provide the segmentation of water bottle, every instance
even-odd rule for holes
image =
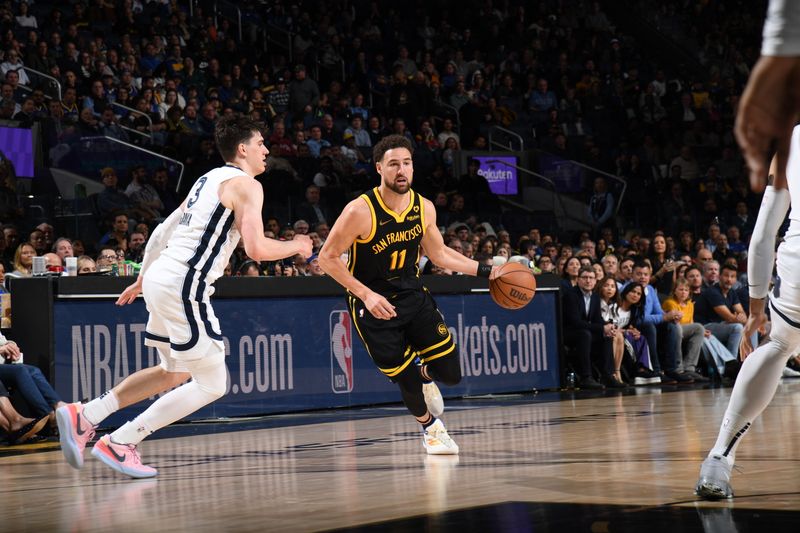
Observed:
[[[575,373],[576,372],[571,371],[566,374],[565,383],[566,381],[566,388],[572,390],[576,388],[577,382],[577,377]]]

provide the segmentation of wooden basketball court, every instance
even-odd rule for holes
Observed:
[[[800,380],[784,380],[770,408],[749,432],[736,458],[743,471],[733,473],[734,501],[701,502],[692,494],[700,463],[715,438],[731,389],[698,386],[637,388],[623,393],[547,393],[449,401],[443,419],[462,450],[459,457],[425,455],[416,425],[400,405],[369,409],[275,416],[224,424],[189,424],[163,430],[164,438],[146,440],[140,448],[144,461],[160,469],[157,479],[134,481],[117,474],[86,453],[86,464],[80,472],[67,466],[55,442],[0,450],[0,531],[312,531],[342,529],[393,531],[671,531],[795,531],[800,531],[800,462],[795,455],[800,437]]]

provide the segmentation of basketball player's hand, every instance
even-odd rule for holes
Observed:
[[[384,320],[388,320],[396,316],[395,307],[384,297],[374,292],[371,292],[364,301],[365,306],[370,313],[376,318]]]
[[[135,301],[137,297],[142,291],[142,277],[141,275],[137,278],[136,282],[128,286],[122,293],[116,301],[116,305],[120,306],[124,305],[129,304]]]
[[[491,274],[490,272],[489,279],[490,281],[496,279],[498,270],[499,270],[499,266],[493,266],[492,269]]]
[[[800,57],[778,57],[762,56],[755,65],[739,103],[734,131],[750,171],[750,183],[753,191],[760,192],[765,189],[769,160],[775,150],[780,170],[785,170],[792,130],[797,121],[800,103]]]
[[[753,352],[754,348],[752,345],[750,337],[757,331],[765,331],[765,327],[767,320],[766,314],[762,312],[754,312],[748,317],[745,323],[743,330],[739,348],[739,358],[743,361]]]
[[[297,253],[301,254],[305,259],[311,256],[313,252],[313,243],[311,239],[308,235],[300,234],[296,234],[293,239],[292,242],[297,244],[299,247]]]

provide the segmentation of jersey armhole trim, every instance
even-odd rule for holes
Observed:
[[[359,197],[364,200],[369,208],[370,212],[371,222],[371,229],[369,235],[364,239],[357,236],[355,240],[356,243],[365,243],[370,242],[373,238],[376,232],[377,228],[377,223],[375,210],[373,205],[369,198],[366,194],[363,194]]]
[[[417,195],[417,198],[419,198],[420,220],[422,227],[422,234],[424,238],[426,231],[426,227],[425,206],[424,197]]]

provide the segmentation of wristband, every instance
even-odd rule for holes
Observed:
[[[493,267],[489,265],[483,263],[479,263],[478,266],[476,276],[482,277],[489,278]]]

